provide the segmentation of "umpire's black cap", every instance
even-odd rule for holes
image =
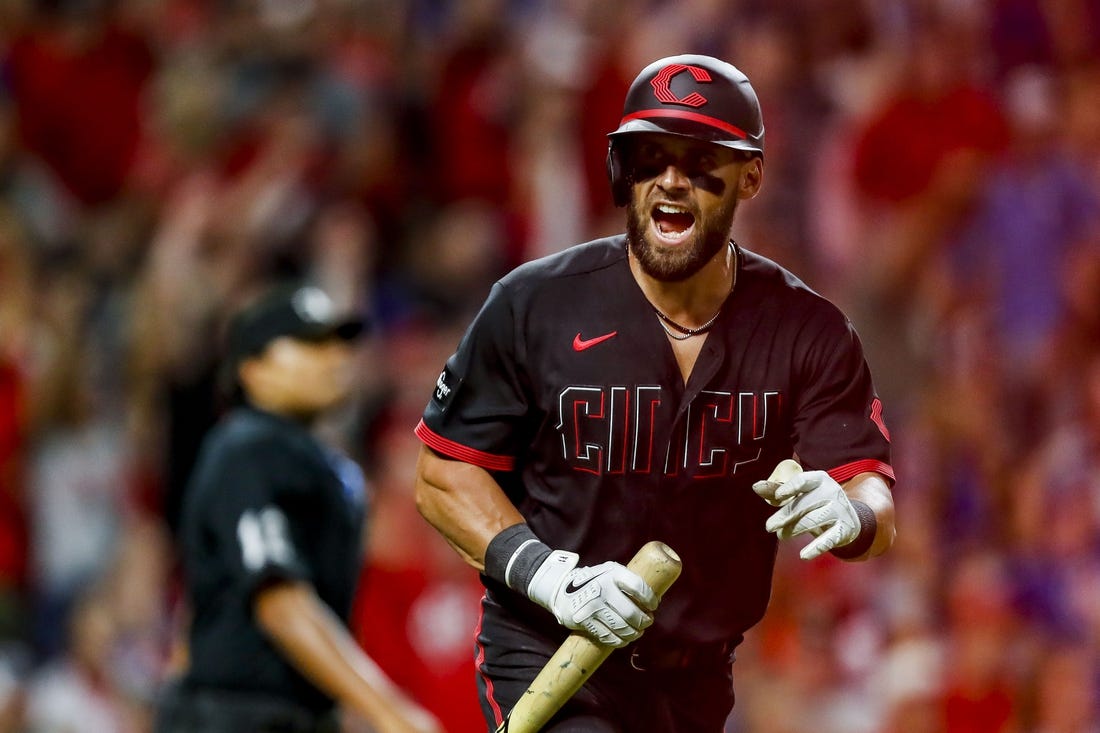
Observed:
[[[235,315],[229,324],[227,351],[228,361],[234,365],[241,360],[259,353],[274,339],[286,336],[301,340],[318,341],[334,338],[352,340],[359,336],[367,325],[365,319],[355,314],[341,316],[331,298],[321,288],[311,285],[281,285],[273,288]]]
[[[282,284],[273,287],[234,315],[229,323],[226,341],[225,357],[218,375],[219,389],[231,400],[240,399],[240,389],[237,372],[242,361],[261,352],[274,339],[285,336],[308,341],[318,341],[334,338],[351,341],[362,334],[369,324],[363,317],[356,315],[340,315],[331,298],[321,289],[312,285]]]

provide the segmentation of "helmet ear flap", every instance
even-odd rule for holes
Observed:
[[[617,208],[628,205],[630,198],[630,185],[623,171],[622,154],[615,144],[614,139],[609,141],[606,163],[607,172],[610,184],[613,202]]]

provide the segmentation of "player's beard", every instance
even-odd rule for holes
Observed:
[[[627,226],[627,236],[628,246],[644,272],[655,279],[664,282],[679,282],[687,279],[696,273],[729,243],[730,233],[738,199],[732,198],[705,218],[697,217],[695,223],[696,230],[689,242],[674,248],[664,248],[654,245],[647,236],[651,213],[651,205],[635,203],[628,207]]]

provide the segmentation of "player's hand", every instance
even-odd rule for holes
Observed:
[[[578,554],[555,550],[540,566],[533,577],[527,591],[529,597],[553,613],[559,622],[567,628],[584,632],[603,645],[620,648],[636,638],[654,621],[651,612],[657,608],[658,597],[640,576],[616,562],[606,562],[599,565],[577,568]]]
[[[753,485],[754,491],[771,504],[780,508],[766,522],[765,528],[784,541],[808,532],[816,538],[800,551],[800,557],[805,560],[813,559],[824,553],[852,542],[859,534],[862,524],[844,489],[824,471],[799,472],[784,482],[760,481]]]

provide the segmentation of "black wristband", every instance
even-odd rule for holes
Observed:
[[[519,523],[503,530],[491,540],[486,550],[484,575],[504,584],[513,589],[525,592],[534,573],[552,551],[549,547],[540,541],[526,523]]]
[[[862,556],[871,548],[877,533],[877,520],[873,511],[866,503],[852,499],[851,504],[860,521],[860,529],[856,538],[848,544],[835,548],[830,551],[833,555],[841,559],[851,559]]]

